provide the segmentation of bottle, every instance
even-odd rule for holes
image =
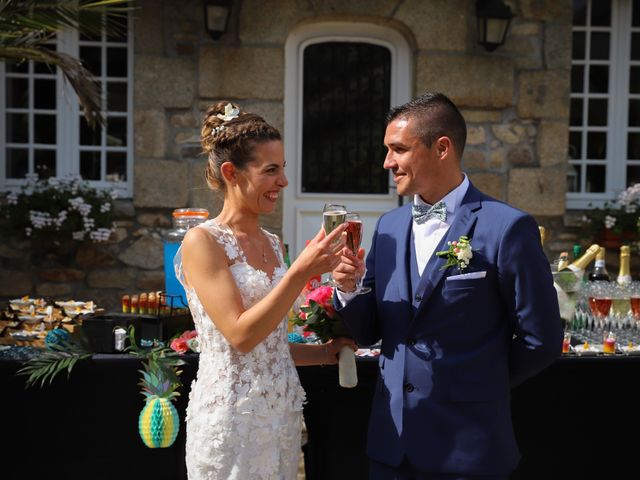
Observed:
[[[619,273],[617,279],[617,283],[621,285],[627,285],[632,282],[632,278],[630,272],[630,247],[625,245],[620,247],[620,264]]]
[[[572,251],[573,255],[573,259],[576,260],[580,257],[582,253],[582,249],[581,245],[577,244],[574,244]]]
[[[545,242],[547,238],[547,232],[545,227],[543,226],[539,226],[539,230],[540,234],[541,245],[544,247]]]
[[[167,232],[164,238],[164,256],[165,291],[170,300],[165,300],[172,308],[187,307],[187,301],[184,289],[178,280],[175,275],[174,263],[174,258],[188,229],[203,222],[208,218],[209,214],[208,210],[201,208],[183,208],[172,211],[173,223],[173,228]]]
[[[605,261],[605,247],[600,247],[596,256],[596,258],[593,271],[589,274],[589,281],[610,281],[610,277],[606,268]]]
[[[566,268],[569,264],[569,256],[568,252],[564,251],[560,253],[560,254],[557,265],[557,271],[560,271]]]
[[[573,272],[578,280],[582,279],[584,272],[586,268],[596,256],[600,248],[599,244],[592,244],[583,255],[576,259],[566,267]],[[576,250],[575,245],[574,247],[574,253]]]

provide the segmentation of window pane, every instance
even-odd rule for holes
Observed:
[[[28,80],[21,78],[6,78],[6,104],[8,108],[29,108],[29,101]]]
[[[585,57],[585,32],[573,32],[572,53],[572,59],[583,60]]]
[[[34,79],[34,108],[41,109],[56,109],[56,79]]]
[[[127,119],[122,117],[109,117],[107,123],[107,146],[126,146],[126,137]]]
[[[28,171],[28,149],[21,149],[7,148],[6,175],[7,178],[24,178]]]
[[[101,160],[100,162],[101,155],[99,151],[82,151],[80,154],[80,174],[83,179],[88,180],[101,180],[100,169]]]
[[[568,155],[570,159],[580,159],[582,156],[581,138],[582,136],[581,132],[570,132],[569,137],[569,150]]]
[[[589,92],[596,93],[608,93],[609,67],[605,65],[591,65],[589,68]]]
[[[127,84],[120,82],[107,82],[107,111],[127,111]]]
[[[98,76],[102,75],[101,64],[102,57],[101,54],[101,47],[92,47],[84,46],[80,48],[80,58],[85,66],[93,75]]]
[[[584,92],[584,66],[574,65],[576,66],[572,66],[571,75],[571,92],[576,93],[580,93]]]
[[[304,50],[303,91],[302,178],[302,190],[306,192],[359,193],[388,193],[388,173],[382,167],[385,151],[383,145],[384,131],[383,118],[390,104],[390,51],[384,47],[362,43],[342,42],[327,42],[309,46]]]
[[[34,143],[52,144],[56,144],[56,117],[53,115],[34,115]]]
[[[626,181],[628,186],[638,183],[640,183],[640,166],[636,165],[628,165],[627,168],[627,174]]]
[[[640,133],[635,133],[631,132],[628,134],[627,155],[628,159],[640,160]]]
[[[591,37],[591,52],[590,59],[598,59],[605,60],[609,58],[609,40],[610,34],[607,32],[592,32]]]
[[[88,32],[83,31],[80,36],[80,40],[85,41],[101,41],[103,35],[97,34],[98,35],[90,34],[86,33]],[[80,14],[80,24],[87,23],[95,23],[95,21],[91,22],[92,21],[85,18],[92,14],[81,11]],[[105,20],[103,19],[101,23]]]
[[[127,42],[127,18],[125,17],[123,18],[116,15],[109,15],[107,20],[111,29],[113,33],[107,36],[107,41],[112,42]]]
[[[573,0],[573,25],[580,26],[584,26],[586,23],[586,17],[587,9],[586,0]]]
[[[28,73],[29,61],[10,61],[5,64],[5,73]]]
[[[640,66],[631,66],[630,69],[630,74],[629,93],[640,93]]]
[[[101,145],[101,129],[98,127],[94,129],[89,126],[84,118],[85,117],[80,117],[80,145]]]
[[[632,33],[631,54],[631,59],[634,60],[640,60],[640,33]]]
[[[113,181],[126,181],[127,177],[126,172],[127,168],[126,161],[126,152],[107,152],[106,176],[106,180]]]
[[[29,129],[28,118],[28,114],[7,114],[6,117],[7,121],[6,128],[6,141],[12,143],[28,143],[29,141],[28,133]]]
[[[606,159],[606,132],[587,132],[587,158],[592,159]]]
[[[607,99],[590,99],[588,106],[588,125],[593,126],[602,126],[607,125]]]
[[[596,0],[591,2],[591,25],[596,26],[611,26],[611,4],[610,0]]]
[[[47,74],[56,74],[57,70],[56,65],[39,62],[33,62],[33,69],[34,73]],[[52,51],[56,50],[56,45],[45,45],[44,47]]]
[[[603,165],[586,165],[586,187],[585,191],[592,193],[601,193],[605,191],[606,177],[606,167]]]
[[[567,192],[580,192],[581,178],[581,168],[580,164],[570,164],[568,168],[567,179]]]
[[[635,99],[633,100],[629,100],[629,111],[628,126],[640,126],[640,100]]]
[[[572,98],[570,102],[570,126],[582,126],[583,122],[583,100],[578,98]]]
[[[107,75],[110,77],[127,77],[127,52],[126,48],[109,47],[107,50]]]
[[[56,150],[51,150],[38,149],[34,151],[34,163],[36,171],[41,177],[47,178],[56,175]]]
[[[640,0],[633,0],[632,26],[636,27],[640,27]]]

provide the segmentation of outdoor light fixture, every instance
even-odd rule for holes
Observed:
[[[478,29],[478,43],[484,46],[487,51],[493,51],[498,47],[504,44],[511,20],[513,15],[509,6],[504,4],[502,0],[476,0],[476,13]]]
[[[233,0],[203,0],[204,10],[205,27],[213,39],[217,40],[227,31],[233,3]]]

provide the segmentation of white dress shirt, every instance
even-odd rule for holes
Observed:
[[[435,254],[435,249],[446,233],[449,228],[460,205],[467,191],[469,184],[468,178],[465,174],[463,181],[442,199],[446,206],[447,212],[447,218],[444,222],[435,218],[431,218],[422,224],[418,224],[413,219],[412,234],[416,255],[419,274],[422,276],[424,270],[431,256]],[[414,195],[414,204],[431,206],[422,200],[419,195]]]
[[[446,206],[447,212],[447,218],[445,222],[435,218],[431,218],[422,224],[418,224],[413,219],[412,226],[412,239],[414,243],[418,268],[418,270],[421,276],[431,256],[435,254],[435,249],[446,233],[449,228],[460,205],[469,187],[469,181],[466,175],[464,175],[463,181],[442,199]],[[345,306],[351,299],[355,297],[355,293],[343,292],[336,288],[338,300]],[[419,204],[431,206],[422,200],[420,196],[416,194],[414,197],[414,204]]]

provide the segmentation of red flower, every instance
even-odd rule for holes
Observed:
[[[191,331],[186,331],[179,337],[185,340],[189,340],[194,338],[198,336],[197,331],[195,330],[189,330]]]
[[[182,354],[186,353],[189,349],[186,339],[182,338],[183,337],[178,337],[171,341],[170,346],[170,348],[179,353]]]

